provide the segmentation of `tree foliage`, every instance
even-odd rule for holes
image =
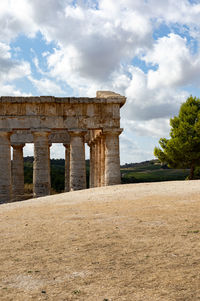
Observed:
[[[50,160],[51,164],[51,186],[55,192],[62,192],[64,191],[65,173],[65,160],[63,159],[52,159]],[[33,183],[33,165],[34,157],[25,157],[24,160],[24,179],[26,184],[30,184]],[[86,177],[87,187],[89,187],[89,160],[86,160]]]
[[[190,96],[181,106],[178,116],[170,119],[171,130],[170,133],[170,139],[162,138],[159,141],[161,148],[155,147],[154,154],[161,162],[166,163],[173,168],[190,168],[190,174],[189,178],[192,179],[194,178],[194,173],[195,167],[200,166],[200,99],[195,97]]]

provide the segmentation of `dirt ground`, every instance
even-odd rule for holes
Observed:
[[[182,182],[168,182],[148,184],[133,184],[91,189],[83,191],[66,193],[58,195],[9,204],[0,205],[0,301],[6,301],[52,300],[59,301],[77,300],[86,301],[109,301],[113,300],[140,301],[181,301],[200,300],[200,181],[186,181]]]

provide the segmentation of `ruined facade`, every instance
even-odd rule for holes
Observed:
[[[116,93],[105,91],[98,91],[95,98],[75,98],[71,97],[59,98],[50,96],[32,97],[0,97],[0,202],[2,203],[18,198],[24,194],[23,150],[26,143],[34,143],[33,189],[34,198],[50,194],[50,148],[52,143],[62,143],[65,147],[65,191],[85,189],[86,185],[85,156],[85,142],[90,146],[90,187],[97,187],[109,185],[120,184],[119,136],[122,131],[120,127],[120,108],[125,102],[126,98]],[[11,146],[13,149],[13,159],[11,165]]]

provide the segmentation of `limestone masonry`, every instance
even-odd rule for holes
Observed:
[[[13,199],[20,199],[24,193],[23,149],[26,143],[34,143],[33,189],[34,198],[50,194],[51,183],[50,182],[50,148],[52,143],[62,143],[65,147],[65,191],[85,189],[86,185],[85,156],[85,142],[90,146],[90,187],[97,187],[109,185],[120,184],[120,178],[119,141],[119,136],[122,131],[120,127],[120,108],[125,103],[126,98],[113,92],[105,91],[98,91],[95,98],[79,98],[69,97],[61,98],[49,96],[31,97],[0,97],[0,203],[8,202]],[[13,159],[11,165],[11,145],[13,149]]]

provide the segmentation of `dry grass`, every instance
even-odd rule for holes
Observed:
[[[1,262],[0,277],[0,301],[54,300],[59,301],[76,300],[103,301],[107,300],[146,301],[196,301],[200,299],[200,181],[126,185],[92,189],[85,191],[68,193],[22,202],[0,205],[0,258]]]

